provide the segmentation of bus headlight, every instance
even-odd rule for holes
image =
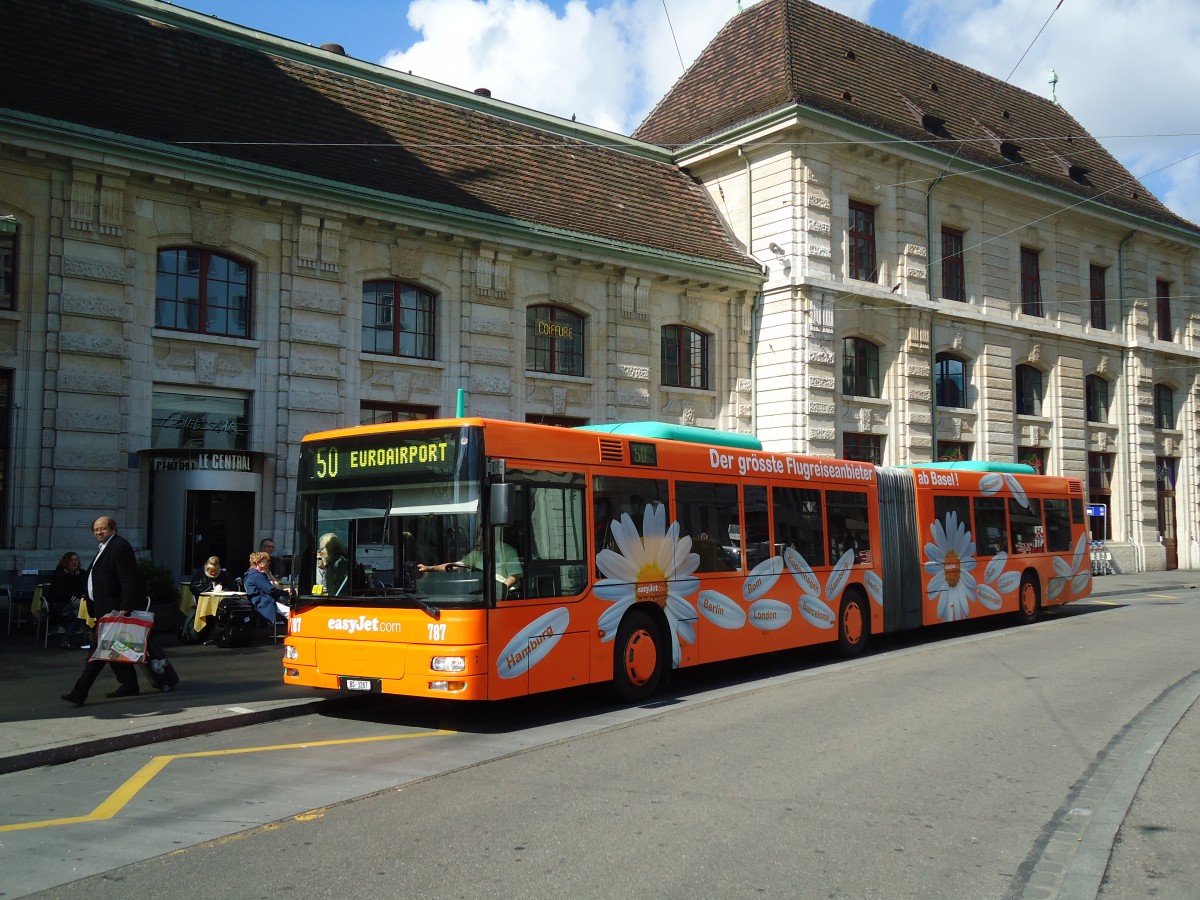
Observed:
[[[466,661],[464,657],[448,656],[434,656],[431,661],[431,669],[436,672],[459,673],[465,671],[466,667]]]
[[[284,659],[291,660],[299,659],[298,649],[290,645],[285,645],[284,652]]]

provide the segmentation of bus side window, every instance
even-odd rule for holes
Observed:
[[[981,497],[973,499],[976,529],[975,534],[978,557],[991,557],[1002,552],[1008,552],[1008,528],[1005,513],[1005,503],[1003,498],[991,497]]]
[[[821,497],[820,491],[804,488],[772,487],[771,498],[775,530],[774,535],[775,555],[780,555],[786,547],[795,550],[811,566],[823,566],[826,559]]]
[[[523,571],[518,588],[508,594],[508,598],[544,598],[576,595],[586,587],[584,562],[586,551],[586,533],[584,495],[584,477],[577,473],[510,469],[508,478],[517,483],[513,521],[504,531],[506,541],[517,550]]]
[[[1071,517],[1068,499],[1046,499],[1044,503],[1044,509],[1046,528],[1046,549],[1052,552],[1065,552],[1071,550]]]
[[[680,481],[676,483],[676,515],[682,534],[691,535],[693,551],[699,555],[699,572],[731,571],[741,569],[741,548],[730,543],[730,528],[737,535],[739,526],[737,485],[728,483],[692,482]]]
[[[643,533],[645,508],[652,504],[668,505],[669,496],[666,480],[598,475],[593,479],[593,553],[597,554],[604,549],[620,552],[613,536],[612,525],[622,520],[623,516],[628,515],[639,536]],[[597,566],[596,573],[601,574]]]
[[[746,485],[744,489],[744,512],[745,526],[740,535],[746,554],[746,568],[752,569],[772,555],[770,539],[766,487],[759,485]]]
[[[1040,501],[1032,498],[1027,499],[1028,506],[1022,506],[1016,498],[1010,498],[1008,502],[1011,533],[1011,545],[1014,553],[1027,553],[1040,552],[1044,547],[1044,535]]]
[[[848,491],[829,491],[825,494],[829,533],[831,537],[831,563],[836,563],[839,557],[849,550],[854,552],[854,564],[868,563],[872,561],[868,516],[868,501],[866,492]]]

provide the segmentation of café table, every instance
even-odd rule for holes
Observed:
[[[197,632],[201,631],[209,624],[208,620],[215,615],[221,600],[228,597],[239,597],[248,598],[249,595],[243,592],[229,591],[214,591],[202,593],[195,601],[195,628]]]
[[[179,611],[186,617],[190,616],[191,612],[195,608],[196,602],[190,586],[190,582],[182,582],[180,586],[180,590]]]

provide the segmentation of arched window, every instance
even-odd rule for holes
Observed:
[[[1154,403],[1155,425],[1156,429],[1164,429],[1173,430],[1176,426],[1174,392],[1172,388],[1165,384],[1154,384]]]
[[[1039,370],[1031,366],[1022,364],[1016,367],[1015,376],[1016,411],[1018,415],[1041,416],[1043,400],[1043,376]]]
[[[709,389],[709,335],[682,325],[667,325],[662,327],[661,344],[662,383],[666,386],[676,386]]]
[[[879,398],[881,394],[879,372],[879,350],[878,346],[862,338],[844,338],[843,343],[842,390],[844,395]]]
[[[163,249],[158,252],[157,266],[155,323],[157,327],[215,335],[246,338],[251,337],[250,322],[252,272],[250,267],[235,259],[211,251],[198,249]]]
[[[545,305],[529,306],[527,313],[527,370],[535,372],[580,376],[584,375],[585,320],[583,316],[561,307]]]
[[[952,353],[938,353],[935,362],[935,377],[936,405],[953,408],[967,408],[966,379],[966,362]]]
[[[435,299],[433,294],[413,285],[398,281],[377,280],[365,282],[363,286],[362,347],[364,351],[396,356],[429,359],[434,359]]]
[[[1086,377],[1085,385],[1087,422],[1104,423],[1109,422],[1110,390],[1109,381],[1098,375],[1093,374]]]

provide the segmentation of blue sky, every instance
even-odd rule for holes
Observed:
[[[740,5],[736,0],[341,0],[177,0],[176,5],[312,45],[341,43],[350,55],[469,90],[485,86],[499,99],[628,134]],[[979,70],[1045,96],[1051,68],[1058,74],[1057,97],[1064,107],[1175,212],[1200,224],[1200,15],[1200,2],[1173,0],[826,0],[825,5]]]

